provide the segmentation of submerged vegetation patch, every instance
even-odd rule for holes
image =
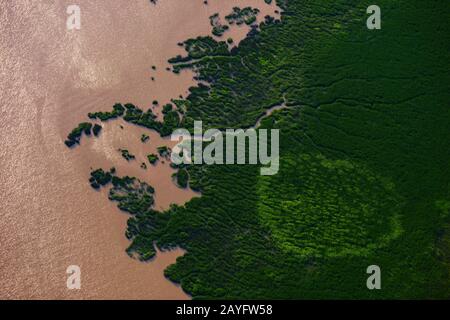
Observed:
[[[65,142],[66,146],[71,147],[75,145],[80,143],[80,140],[83,133],[88,136],[91,135],[92,124],[90,123],[85,122],[81,123],[69,133]]]
[[[125,177],[121,178],[114,176],[111,181],[113,186],[109,192],[109,199],[118,202],[118,208],[131,214],[136,214],[140,212],[145,212],[151,209],[154,203],[154,197],[153,199],[154,190],[151,186],[144,182],[142,182],[135,178],[131,177]]]
[[[141,142],[144,143],[148,142],[150,138],[147,134],[142,134],[141,137]]]
[[[132,258],[136,252],[140,259],[144,261],[152,258],[156,253],[153,242],[146,241],[142,241],[143,237],[143,233],[155,230],[154,226],[148,225],[148,229],[142,228],[134,230],[138,226],[132,222],[143,217],[155,217],[156,213],[164,220],[162,215],[152,209],[154,202],[154,195],[155,191],[153,187],[144,182],[142,182],[135,178],[127,176],[123,177],[117,177],[114,167],[108,173],[101,169],[97,169],[91,172],[90,182],[92,187],[97,190],[110,184],[108,198],[112,201],[117,202],[119,209],[138,218],[132,218],[128,220],[128,229],[126,233],[127,238],[134,241],[126,251]]]
[[[98,136],[100,133],[102,129],[102,126],[98,125],[100,124],[96,124],[94,125],[92,130],[95,136]]]
[[[136,159],[135,158],[135,156],[128,151],[130,150],[124,149],[119,149],[119,152],[121,152],[122,157],[126,160],[128,161]]]
[[[182,188],[187,188],[188,186],[189,175],[186,169],[179,169],[175,174],[178,186],[179,186]]]
[[[389,241],[399,236],[401,232],[400,219],[401,200],[396,192],[392,183],[372,173],[367,169],[345,160],[329,160],[321,155],[300,154],[282,157],[280,174],[272,176],[260,176],[257,189],[259,197],[258,210],[262,224],[267,226],[278,246],[285,252],[306,257],[311,256],[329,256],[336,257],[348,255],[368,255],[372,249],[386,246]]]
[[[120,117],[124,114],[125,108],[120,104],[115,104],[112,111],[110,112],[100,112],[88,113],[88,117],[91,119],[98,119],[102,121],[106,121],[112,119],[114,119]]]
[[[218,13],[217,13],[209,17],[210,21],[210,23],[213,28],[212,30],[212,34],[218,37],[221,37],[229,28],[229,26],[225,25],[222,24]]]
[[[94,189],[98,189],[102,186],[104,186],[111,182],[114,172],[115,174],[115,169],[112,169],[108,172],[106,172],[102,169],[98,169],[91,172],[91,176],[89,180],[89,181]]]
[[[256,22],[257,15],[260,13],[259,9],[250,7],[246,7],[242,9],[238,7],[234,7],[232,13],[231,13],[224,18],[231,24],[233,24],[240,25],[246,23],[244,24],[250,25]]]
[[[154,165],[158,160],[159,159],[157,155],[153,154],[149,154],[147,157],[150,164]]]
[[[164,117],[162,122],[158,121],[156,116],[150,108],[145,112],[133,104],[129,103],[123,105],[118,103],[113,106],[113,110],[110,112],[101,112],[89,113],[89,117],[92,119],[98,119],[102,121],[107,121],[111,119],[122,118],[127,122],[157,131],[163,137],[171,134],[174,130],[180,126],[181,118],[178,111],[174,109],[172,104],[166,104],[163,108],[163,113]],[[82,132],[89,136],[91,132],[92,124],[88,123],[82,123],[70,133],[66,142],[66,145],[70,147],[76,144],[79,144]],[[97,124],[94,127],[94,133],[97,137],[101,129],[101,126]],[[144,143],[150,139],[147,135],[143,134],[140,139]]]

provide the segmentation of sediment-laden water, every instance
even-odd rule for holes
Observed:
[[[164,278],[163,270],[183,254],[182,250],[161,253],[151,262],[143,263],[128,257],[124,250],[129,244],[124,235],[127,217],[107,197],[106,191],[95,192],[88,184],[90,169],[116,167],[119,175],[133,175],[149,183],[156,189],[155,208],[164,210],[172,203],[182,204],[198,194],[176,187],[171,178],[173,171],[167,162],[144,170],[140,166],[146,155],[167,142],[153,132],[118,121],[107,122],[99,139],[83,137],[81,146],[70,151],[63,142],[68,132],[80,122],[85,121],[87,112],[110,110],[115,102],[131,102],[146,110],[154,99],[163,103],[187,93],[187,89],[195,83],[189,70],[176,75],[166,70],[167,59],[183,52],[177,43],[196,36],[210,34],[209,16],[217,12],[223,15],[229,13],[232,7],[250,5],[261,10],[259,17],[274,13],[275,7],[266,5],[263,0],[210,0],[207,6],[201,0],[160,0],[155,6],[147,0],[80,0],[74,1],[16,0],[0,0],[0,131],[0,252],[0,298],[83,298],[109,298],[184,299],[189,298],[180,288]],[[81,30],[68,31],[66,27],[66,7],[75,3],[81,8]],[[81,290],[67,290],[66,285],[66,267],[78,264],[81,268]],[[232,28],[224,37],[233,37],[235,42],[245,37],[248,26]],[[138,157],[135,161],[125,162],[117,148],[126,148]],[[144,145],[139,138],[145,131],[151,140]]]

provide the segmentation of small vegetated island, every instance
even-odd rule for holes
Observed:
[[[141,137],[141,142],[144,143],[148,142],[150,138],[148,135],[144,134],[142,134]]]
[[[212,30],[212,34],[219,37],[223,35],[223,33],[229,29],[229,26],[225,25],[222,24],[218,13],[216,13],[210,17],[210,23],[213,28]]]
[[[268,17],[237,46],[230,50],[226,42],[207,37],[186,40],[183,44],[187,55],[170,58],[175,74],[186,67],[195,70],[201,85],[191,88],[189,96],[164,107],[164,122],[158,122],[151,111],[144,111],[131,104],[115,106],[112,112],[91,114],[102,121],[120,116],[126,121],[167,135],[177,126],[192,128],[194,120],[202,120],[206,128],[249,128],[271,107],[284,102],[289,108],[277,111],[261,121],[261,127],[280,129],[280,171],[275,176],[261,176],[256,165],[195,165],[178,167],[178,185],[202,192],[202,196],[162,213],[152,209],[154,188],[134,178],[116,176],[113,171],[92,171],[91,183],[94,188],[110,187],[109,198],[131,214],[126,234],[132,243],[126,252],[146,261],[155,255],[154,243],[163,250],[178,247],[186,249],[186,254],[165,270],[165,275],[197,299],[314,298],[448,298],[450,294],[450,188],[449,92],[450,76],[444,62],[449,60],[450,23],[444,12],[447,1],[437,0],[432,5],[420,0],[377,1],[385,14],[382,30],[370,31],[366,27],[368,1],[277,0],[282,10],[281,21]],[[366,289],[367,267],[374,264],[380,266],[382,273],[382,290]],[[227,15],[227,23],[247,23],[256,11],[241,9]],[[83,133],[90,135],[90,126],[84,122],[69,134],[67,145],[78,144]],[[149,162],[154,163],[160,155],[149,155]]]
[[[155,164],[158,160],[159,159],[157,155],[153,154],[149,154],[147,157],[150,164]]]
[[[246,7],[242,9],[238,7],[234,7],[232,13],[231,13],[225,17],[225,20],[231,25],[235,24],[239,26],[245,23],[247,25],[253,25],[257,20],[257,16],[260,12],[258,8]],[[218,37],[220,37],[229,29],[228,25],[222,23],[218,13],[217,13],[209,17],[212,28],[212,34]]]
[[[250,25],[256,22],[257,15],[259,14],[259,9],[250,7],[246,7],[242,9],[238,7],[234,7],[233,12],[225,17],[226,20],[231,24],[235,24],[240,25],[246,23],[244,24]]]
[[[136,158],[134,155],[129,152],[129,150],[125,149],[120,149],[117,151],[121,152],[122,157],[126,160],[128,161],[133,160]]]

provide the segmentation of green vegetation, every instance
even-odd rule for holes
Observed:
[[[441,43],[450,43],[450,23],[442,14],[443,0],[430,6],[420,1],[378,2],[386,14],[381,32],[368,31],[365,25],[367,0],[353,5],[343,0],[332,1],[277,1],[284,9],[281,23],[270,19],[232,52],[221,52],[222,43],[200,38],[184,43],[189,55],[173,59],[174,69],[192,67],[199,72],[198,79],[210,84],[190,90],[190,96],[182,104],[186,106],[184,125],[191,127],[194,119],[201,119],[209,128],[250,127],[266,109],[285,100],[290,109],[279,111],[262,121],[262,126],[281,129],[281,171],[274,177],[261,177],[257,168],[250,166],[193,166],[188,168],[191,188],[202,191],[202,197],[193,199],[183,207],[174,207],[161,215],[153,213],[139,214],[130,220],[128,233],[133,242],[130,250],[149,256],[154,248],[145,251],[142,245],[156,242],[163,248],[180,245],[188,252],[166,271],[166,275],[196,298],[442,298],[450,296],[448,265],[441,260],[447,241],[435,242],[439,234],[447,234],[445,220],[434,200],[448,199],[449,169],[449,73],[444,71],[442,63],[450,58],[448,45],[444,49]],[[366,267],[375,263],[383,269],[383,290],[370,291],[365,288]],[[273,206],[278,206],[282,214],[278,216]]]
[[[89,135],[91,134],[92,125],[91,123],[83,122],[85,123],[80,123],[76,128],[71,131],[67,137],[67,139],[65,142],[66,146],[71,147],[76,144],[79,144],[82,134]]]
[[[154,191],[153,187],[132,177],[127,176],[122,178],[115,176],[111,178],[112,186],[109,192],[109,199],[113,201],[117,201],[119,209],[133,215],[139,214],[147,216],[155,212],[151,209],[154,203]],[[152,243],[139,242],[140,237],[136,237],[133,245],[133,249],[129,248],[127,251],[130,256],[132,256],[134,251],[140,254],[139,258],[142,260],[148,260],[156,254]],[[131,218],[128,222],[128,227],[129,229],[126,234],[128,238],[132,238],[130,231],[133,227]]]
[[[121,152],[122,157],[128,161],[136,159],[134,158],[136,157],[132,154],[126,149],[119,149],[119,152]]]
[[[110,119],[114,119],[120,117],[124,114],[125,108],[120,104],[115,104],[112,111],[110,112],[102,112],[88,113],[88,117],[92,119],[99,119],[102,121],[106,121]]]
[[[227,56],[231,53],[229,53],[227,44],[224,42],[216,42],[213,38],[209,37],[199,37],[195,39],[189,39],[183,43],[184,47],[187,52],[187,56],[185,57],[178,56],[168,60],[169,63],[173,64],[173,73],[179,73],[183,69],[188,68],[192,68],[191,62],[195,60],[203,60],[206,62],[215,57]],[[199,89],[194,87],[195,88],[190,88],[190,91],[196,91]],[[207,86],[202,86],[203,89]]]
[[[159,131],[160,135],[164,137],[164,136],[168,136],[171,135],[174,130],[180,126],[181,120],[179,115],[177,111],[173,109],[173,105],[171,104],[166,104],[163,108],[162,112],[164,116],[163,118],[164,120],[162,126]]]
[[[169,155],[170,151],[168,147],[166,146],[159,146],[161,147],[157,147],[157,151],[160,156],[163,157],[167,157]]]
[[[345,160],[328,160],[322,155],[294,154],[290,156],[286,155],[280,160],[281,166],[279,174],[272,176],[260,176],[257,183],[258,211],[262,224],[268,227],[277,246],[287,253],[296,254],[300,257],[316,257],[320,256],[337,257],[348,255],[365,255],[375,248],[385,246],[394,238],[398,237],[401,233],[398,213],[401,200],[395,191],[392,183],[374,175],[368,170]]]
[[[142,134],[141,137],[141,141],[142,143],[146,143],[150,138],[148,135],[144,134]]]
[[[148,160],[150,164],[154,165],[158,160],[158,156],[154,154],[151,154],[147,155]]]
[[[102,129],[102,127],[98,124],[96,124],[94,125],[92,130],[95,136],[98,136],[100,133]]]
[[[157,219],[165,220],[165,217],[152,209],[154,202],[154,188],[144,182],[142,182],[135,178],[126,176],[122,178],[115,176],[115,170],[113,167],[109,172],[105,172],[102,168],[92,171],[90,180],[92,188],[98,189],[111,183],[112,185],[109,191],[108,199],[118,202],[119,209],[132,215],[136,215],[136,219],[141,219],[145,217],[146,223],[156,215],[161,216]],[[128,219],[128,229],[126,233],[127,238],[134,240],[132,245],[127,249],[127,253],[132,257],[135,252],[141,260],[146,261],[150,259],[156,254],[153,243],[148,243],[142,235],[135,236],[136,231],[135,228],[139,227],[139,233],[150,232],[155,229],[154,225],[147,224],[146,228],[141,225],[136,224],[133,219]],[[159,223],[155,218],[155,225]]]
[[[180,169],[175,173],[176,177],[178,186],[179,186],[182,188],[187,188],[188,185],[189,175],[186,169]]]
[[[173,109],[173,105],[169,103],[165,105],[164,104],[162,111],[163,114],[167,114],[171,112]]]
[[[125,104],[126,111],[123,117],[124,120],[131,123],[159,131],[162,126],[162,124],[156,120],[156,114],[155,116],[150,108],[147,112],[144,112],[133,104]]]
[[[111,169],[110,172],[106,172],[102,169],[98,169],[96,170],[91,172],[91,176],[89,180],[89,181],[94,189],[98,189],[102,186],[104,186],[108,184],[112,180],[112,176],[115,172],[115,170]]]
[[[151,209],[149,198],[152,193],[138,181],[113,177],[112,182],[120,185],[112,199],[118,201],[121,209],[132,213],[126,235],[132,242],[127,252],[146,261],[155,255],[154,243],[163,249],[179,246],[188,251],[164,272],[166,276],[178,283],[196,299],[215,298],[229,299],[286,298],[366,298],[450,298],[449,202],[450,114],[448,107],[450,76],[447,63],[450,59],[450,22],[445,15],[446,1],[436,0],[432,4],[418,0],[378,1],[384,13],[382,31],[369,31],[366,27],[366,8],[372,3],[364,0],[356,4],[343,0],[309,0],[278,1],[283,10],[281,22],[270,18],[230,52],[226,44],[205,36],[184,42],[187,56],[170,59],[175,73],[186,67],[198,70],[198,80],[209,84],[190,89],[189,97],[174,104],[185,112],[182,125],[192,129],[193,120],[202,120],[205,128],[251,127],[265,110],[284,101],[291,108],[275,112],[261,122],[262,128],[280,128],[280,172],[275,176],[261,177],[257,165],[186,166],[190,187],[203,193],[182,207],[174,206],[162,214]],[[383,290],[366,290],[366,267],[372,264],[380,265],[382,272]]]
[[[135,214],[139,212],[144,212],[152,207],[154,202],[153,198],[154,190],[151,186],[134,178],[127,177],[121,178],[114,176],[112,179],[113,186],[110,190],[108,199],[119,202],[118,208],[131,214]]]
[[[210,21],[210,23],[213,28],[212,30],[212,34],[218,37],[221,37],[225,31],[229,30],[229,26],[225,25],[222,24],[218,13],[217,13],[209,17]]]
[[[154,188],[147,184],[133,177],[126,176],[122,178],[115,176],[115,170],[111,168],[110,172],[106,172],[102,169],[98,169],[91,172],[90,182],[99,184],[95,188],[97,189],[101,186],[105,186],[112,182],[112,186],[109,191],[109,198],[110,200],[119,202],[118,207],[122,210],[131,214],[144,213],[152,207],[154,203],[153,196],[154,192]]]
[[[235,24],[240,25],[244,23],[248,25],[250,25],[256,22],[256,18],[260,11],[256,8],[248,7],[241,9],[238,7],[234,7],[232,13],[231,13],[224,18],[231,24]]]
[[[132,104],[129,103],[124,105],[125,111],[122,115],[124,120],[128,122],[154,130],[160,133],[161,136],[166,136],[171,134],[175,128],[179,127],[180,123],[180,118],[178,112],[175,110],[167,110],[168,105],[173,106],[170,104],[166,105],[166,111],[163,110],[164,116],[164,122],[157,121],[156,117],[153,113],[151,109],[145,112]],[[141,141],[146,137],[142,136],[140,141]]]

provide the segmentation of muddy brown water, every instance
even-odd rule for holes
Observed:
[[[144,109],[149,108],[153,99],[163,103],[186,93],[189,87],[195,85],[192,72],[186,71],[176,75],[166,70],[167,59],[183,52],[177,43],[196,36],[210,34],[209,16],[217,12],[223,17],[233,7],[250,5],[261,10],[260,19],[268,14],[274,15],[275,5],[266,5],[263,0],[209,0],[206,6],[202,0],[161,0],[154,6],[147,0],[82,0],[72,1],[16,0],[0,0],[0,131],[0,298],[63,299],[136,299],[189,299],[182,289],[164,278],[163,270],[183,254],[182,250],[159,252],[154,260],[145,264],[127,256],[125,250],[129,243],[124,235],[128,216],[107,199],[106,191],[94,191],[87,182],[92,168],[117,168],[118,174],[135,176],[156,187],[155,207],[163,211],[172,203],[182,204],[198,194],[177,187],[172,180],[173,171],[167,162],[142,170],[140,166],[147,154],[155,151],[158,146],[171,143],[153,132],[118,121],[109,121],[98,139],[83,137],[80,147],[70,150],[62,144],[68,132],[80,122],[87,120],[86,114],[93,111],[110,110],[115,102],[131,102]],[[66,27],[67,6],[75,3],[81,8],[81,30],[68,31]],[[67,290],[66,285],[66,267],[77,264],[81,269],[81,290]],[[232,28],[223,38],[231,37],[237,42],[245,37],[248,26]],[[135,161],[126,162],[118,152],[119,148],[127,149],[137,157]],[[142,133],[150,135],[150,141],[144,144],[139,140]]]

